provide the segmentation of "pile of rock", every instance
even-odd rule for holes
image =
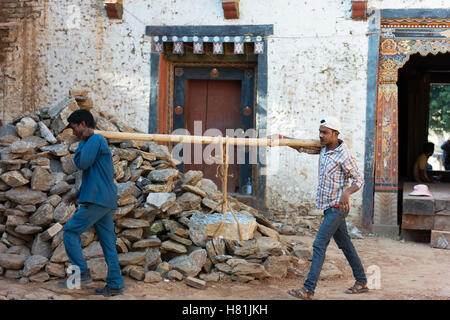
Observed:
[[[245,282],[268,277],[285,277],[295,252],[292,247],[280,241],[280,237],[273,224],[256,210],[234,199],[230,201],[239,219],[244,241],[232,240],[240,238],[236,223],[230,212],[226,215],[225,224],[219,238],[211,239],[222,221],[223,215],[218,213],[208,214],[221,200],[222,194],[211,180],[203,178],[202,171],[190,171],[184,174],[177,170],[178,162],[172,158],[167,148],[152,142],[125,141],[109,139],[112,153],[118,190],[118,208],[114,216],[117,236],[116,245],[123,274],[140,281],[151,282],[160,281],[164,278],[172,280],[185,280],[187,284],[201,288],[207,281],[232,280]],[[78,143],[71,129],[66,129],[68,114],[79,108],[92,109],[92,101],[86,97],[86,93],[78,91],[36,114],[26,113],[0,128],[0,276],[28,281],[43,282],[53,278],[64,278],[66,268],[69,264],[62,239],[63,227],[76,211],[76,205],[67,205],[64,201],[67,196],[81,185],[81,173],[74,164],[73,159]],[[105,280],[107,268],[95,230],[91,228],[81,235],[83,251],[94,280]],[[98,130],[129,132],[138,132],[123,123],[120,119],[92,110]]]

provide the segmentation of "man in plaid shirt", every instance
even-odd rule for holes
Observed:
[[[317,148],[291,147],[298,151],[313,154],[320,153],[319,162],[319,181],[317,191],[316,208],[324,211],[324,218],[315,239],[313,246],[313,255],[311,267],[307,278],[302,288],[288,291],[289,294],[302,299],[312,299],[325,258],[326,250],[332,236],[351,266],[356,283],[344,292],[349,294],[367,292],[368,290],[366,276],[361,262],[349,236],[345,220],[349,212],[350,207],[349,202],[350,195],[359,190],[364,183],[363,177],[359,171],[356,163],[344,142],[338,138],[341,130],[339,121],[332,116],[320,121],[319,136],[322,146],[321,150]],[[271,135],[268,139],[290,139],[281,135]]]

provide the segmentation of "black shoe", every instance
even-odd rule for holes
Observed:
[[[80,274],[80,285],[83,286],[90,284],[92,281],[90,270],[89,269]],[[60,281],[59,280],[58,286],[64,288],[68,288],[68,284],[67,283],[68,279]]]
[[[106,297],[111,296],[119,295],[123,294],[124,290],[124,288],[114,288],[107,286],[106,286],[102,288],[96,288],[94,292],[95,295],[102,295]]]

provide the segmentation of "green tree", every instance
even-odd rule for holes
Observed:
[[[429,129],[440,135],[442,135],[450,131],[450,85],[433,84],[430,88],[430,101],[429,108],[430,106],[429,119]]]

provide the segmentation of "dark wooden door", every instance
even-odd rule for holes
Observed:
[[[213,136],[220,135],[225,136],[227,129],[241,129],[241,133],[254,128],[254,73],[252,69],[227,68],[215,68],[215,74],[211,72],[213,68],[201,67],[189,67],[187,68],[175,68],[173,104],[173,128],[176,133],[180,129],[189,131],[190,135],[208,135]],[[229,164],[229,175],[227,192],[242,192],[242,188],[252,176],[252,165],[249,160],[249,147],[245,148],[245,162],[237,163],[237,148],[233,146],[229,148]],[[191,158],[190,164],[185,162],[178,166],[179,170],[185,172],[189,170],[200,170],[204,172],[204,177],[213,180],[220,189],[222,187],[221,182],[216,176],[218,165],[205,163],[202,152],[206,148],[213,149],[208,145],[184,145],[184,148],[191,151],[184,154],[182,149],[180,155],[182,159]],[[201,132],[195,132],[194,127],[195,121],[201,121]],[[194,158],[195,148],[200,149],[200,157]],[[211,128],[219,130],[212,134],[204,133]],[[217,156],[213,151],[212,156]],[[242,154],[239,159],[242,161]]]
[[[189,79],[186,84],[186,106],[185,125],[189,133],[194,134],[194,121],[200,121],[202,126],[201,135],[210,129],[215,129],[216,132],[210,134],[206,133],[205,135],[213,136],[219,133],[225,137],[227,129],[237,129],[241,127],[241,81],[237,80],[201,80]],[[201,149],[202,156],[194,155],[201,148],[190,145],[185,147],[191,148],[191,164],[184,163],[184,172],[191,170],[200,170],[204,172],[204,177],[213,180],[220,189],[221,187],[221,180],[216,176],[218,164],[209,164],[205,163],[205,156],[217,157],[221,155],[216,153],[214,148],[210,154],[211,146],[203,145]],[[235,192],[239,191],[240,177],[240,169],[237,161],[236,148],[233,146],[229,146],[229,164],[228,192]],[[198,161],[201,158],[201,163],[193,163]]]

